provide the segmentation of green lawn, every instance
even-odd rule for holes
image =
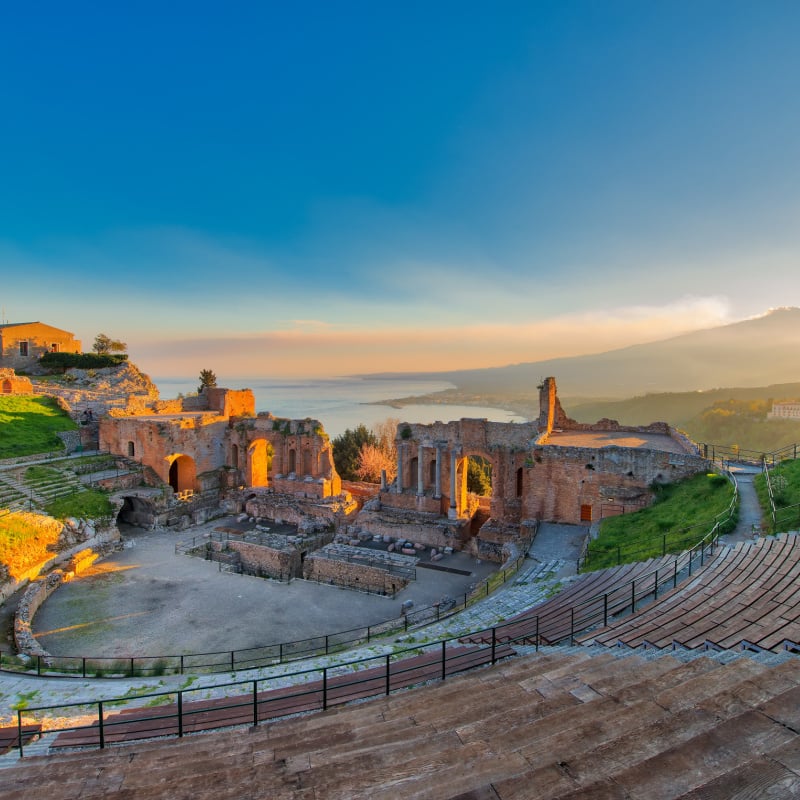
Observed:
[[[0,563],[8,565],[11,576],[18,578],[28,569],[52,556],[62,527],[61,523],[40,515],[23,512],[15,512],[0,516]]]
[[[77,429],[77,425],[66,413],[59,408],[52,398],[37,396],[0,395],[0,458],[8,458],[63,450],[63,444],[55,432]]]
[[[76,517],[86,519],[97,519],[111,516],[113,509],[107,494],[101,491],[92,489],[87,489],[77,493],[58,498],[47,505],[45,509],[47,514],[58,519],[63,519],[67,517]]]
[[[694,545],[713,527],[715,517],[726,512],[733,496],[733,487],[724,476],[711,473],[698,475],[677,483],[656,486],[656,503],[637,512],[609,518],[602,521],[598,538],[591,543],[587,560],[583,568],[587,571],[662,555],[668,552],[679,552]]]
[[[784,462],[770,472],[770,478],[773,490],[776,509],[776,521],[775,532],[800,529],[800,459]],[[765,479],[763,473],[755,478],[755,486],[766,519],[771,525],[772,519]]]

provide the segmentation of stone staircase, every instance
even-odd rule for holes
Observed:
[[[387,800],[419,798],[516,800],[520,798],[669,798],[791,797],[800,792],[800,676],[796,656],[771,654],[765,659],[732,653],[715,655],[690,653],[649,657],[601,648],[549,648],[537,654],[514,659],[439,683],[369,701],[262,725],[168,741],[27,759],[0,773],[4,800],[21,800],[36,792],[50,798],[100,798],[112,793],[144,800],[180,797],[225,799],[252,796],[305,800],[310,798]]]

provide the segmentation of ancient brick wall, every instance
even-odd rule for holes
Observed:
[[[652,482],[670,482],[680,480],[706,468],[706,464],[701,458],[688,454],[678,454],[654,450],[627,448],[577,448],[545,446],[534,450],[533,457],[524,471],[522,513],[523,517],[580,524],[582,509],[585,518],[591,508],[591,518],[599,519],[603,505],[611,509],[626,503],[630,506],[649,504],[651,498],[649,487]]]
[[[282,580],[301,576],[301,564],[300,553],[295,549],[290,547],[278,549],[243,541],[230,540],[226,546],[231,550],[239,553],[242,565],[248,570],[254,571],[258,574],[265,575]]]
[[[34,390],[30,378],[23,376],[17,376],[14,369],[10,368],[0,368],[0,394],[32,394]]]
[[[366,565],[330,559],[314,554],[306,558],[302,573],[306,579],[351,588],[358,588],[367,591],[391,595],[408,585],[408,580],[401,576],[395,575],[381,569]]]

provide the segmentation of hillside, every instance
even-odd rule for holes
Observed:
[[[622,401],[591,402],[565,406],[568,414],[579,421],[590,422],[605,417],[615,419],[624,424],[638,425],[662,419],[685,431],[694,441],[722,445],[736,445],[745,450],[771,452],[800,441],[800,422],[791,420],[771,420],[766,418],[774,402],[800,400],[800,383],[770,385],[765,387],[718,389],[707,392],[696,392],[651,394]]]
[[[573,405],[565,399],[564,404],[570,416],[580,422],[593,422],[602,418],[611,418],[627,425],[644,425],[654,421],[665,421],[680,428],[716,403],[726,403],[730,401],[749,403],[756,401],[767,403],[771,407],[772,402],[800,400],[800,382],[756,387],[745,387],[723,388],[704,391],[655,393],[638,396],[623,400],[578,402]]]
[[[561,396],[621,398],[647,393],[706,390],[722,386],[759,387],[800,379],[800,308],[782,308],[753,319],[705,330],[697,331],[657,342],[636,345],[604,353],[531,362],[488,369],[415,374],[404,376],[445,380],[455,383],[461,393],[480,396],[535,396],[536,387],[544,376],[556,376]]]

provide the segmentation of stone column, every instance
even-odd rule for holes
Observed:
[[[387,474],[385,469],[381,469],[380,478],[380,487],[381,491],[386,491],[387,487]]]
[[[424,495],[424,483],[423,479],[424,473],[424,468],[423,447],[420,443],[418,447],[417,456],[417,488],[416,495],[419,497]]]
[[[457,506],[456,502],[457,482],[457,463],[458,455],[455,449],[451,449],[450,478],[450,502],[448,514],[449,518],[453,519],[457,518]]]
[[[435,478],[434,499],[441,499],[441,469],[442,445],[436,445],[435,452]]]
[[[404,444],[400,443],[397,447],[397,473],[395,487],[398,494],[403,491],[403,454]]]

